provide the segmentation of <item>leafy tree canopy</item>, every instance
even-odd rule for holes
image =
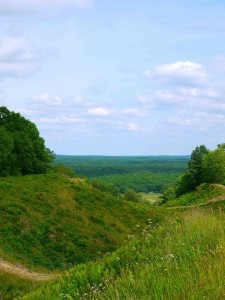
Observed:
[[[136,192],[131,189],[127,189],[124,194],[124,200],[128,201],[137,202],[141,199],[140,198],[138,194]]]
[[[0,107],[0,176],[35,174],[46,173],[50,166],[50,164],[54,157],[54,153],[47,148],[46,148],[44,139],[40,137],[39,132],[35,124],[25,118],[18,113],[12,112],[5,107]]]
[[[187,175],[190,177],[190,186],[192,189],[196,187],[201,183],[202,179],[202,161],[205,154],[206,156],[209,152],[209,150],[203,145],[201,145],[197,147],[192,151],[191,157],[188,163]]]

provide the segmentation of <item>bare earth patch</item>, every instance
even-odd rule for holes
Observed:
[[[21,265],[15,265],[8,262],[2,259],[0,259],[0,269],[8,273],[16,275],[20,277],[25,278],[32,280],[39,281],[45,281],[55,279],[59,276],[58,275],[50,274],[45,274],[34,272],[28,269]]]

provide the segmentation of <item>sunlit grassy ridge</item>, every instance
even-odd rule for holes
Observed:
[[[33,300],[80,299],[185,299],[224,299],[225,295],[225,227],[224,204],[212,203],[214,209],[210,208],[193,209],[176,216],[169,218],[161,224],[153,224],[149,219],[149,224],[136,236],[128,243],[112,254],[103,258],[101,262],[94,262],[80,265],[70,270],[67,276],[62,277],[58,282],[53,283],[22,298],[24,300]]]
[[[216,199],[216,197],[224,195],[224,199],[225,201],[225,187],[221,185],[212,184],[208,184],[204,183],[197,187],[194,191],[188,192],[175,199],[169,201],[164,204],[163,206],[167,207],[180,206],[184,206],[197,205],[205,203],[210,200]],[[222,196],[221,199],[223,199]]]
[[[0,257],[16,263],[20,262],[31,268],[36,266],[51,269],[59,268],[63,269],[79,262],[87,261],[99,257],[100,253],[110,252],[116,249],[123,241],[125,237],[131,232],[133,225],[139,223],[144,225],[152,210],[148,207],[137,203],[128,203],[99,190],[88,184],[85,180],[75,179],[73,181],[65,176],[56,174],[51,174],[47,175],[39,175],[19,177],[0,178]]]

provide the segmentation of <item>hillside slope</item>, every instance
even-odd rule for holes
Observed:
[[[27,268],[44,267],[50,269],[65,269],[77,263],[95,259],[105,252],[110,252],[116,249],[130,232],[135,224],[144,224],[151,213],[151,209],[145,205],[130,203],[121,200],[98,190],[84,181],[79,179],[72,181],[63,175],[53,174],[47,175],[35,175],[20,177],[0,178],[0,258],[1,258],[13,263],[23,263]]]
[[[140,300],[153,299],[204,299],[208,300],[215,299],[225,299],[225,288],[224,284],[225,272],[225,230],[224,207],[217,202],[216,210],[208,209],[191,209],[175,217],[168,218],[166,222],[156,225],[149,221],[149,225],[127,244],[123,246],[111,255],[107,256],[100,262],[94,262],[80,265],[70,270],[67,276],[63,276],[60,280],[49,284],[22,298],[24,300],[54,300],[64,298],[68,299],[103,300],[125,300],[136,299]]]
[[[185,208],[183,207],[189,208],[197,206],[201,206],[206,205],[211,202],[214,202],[221,201],[225,200],[225,186],[220,184],[208,184],[204,183],[197,187],[194,191],[188,192],[175,199],[169,201],[162,205],[162,207],[181,208]]]

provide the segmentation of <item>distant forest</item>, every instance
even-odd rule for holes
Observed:
[[[114,184],[119,190],[122,193],[129,188],[137,192],[160,192],[171,184],[175,183],[179,175],[183,173],[187,167],[187,163],[190,157],[188,156],[79,156],[57,155],[56,156],[54,163],[61,163],[72,168],[77,175],[86,177],[91,180],[96,180],[107,186]]]

